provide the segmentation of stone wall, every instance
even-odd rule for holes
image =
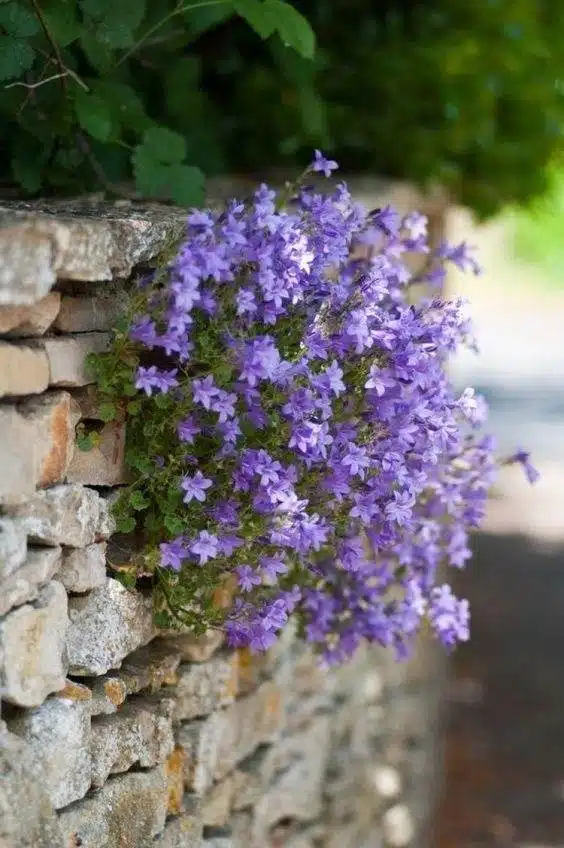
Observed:
[[[123,426],[112,423],[102,427],[100,445],[86,453],[77,448],[76,435],[80,422],[97,420],[96,398],[84,359],[89,352],[104,350],[119,306],[119,285],[164,250],[183,231],[181,211],[85,201],[74,204],[15,204],[0,209],[0,700],[0,848],[359,848],[425,845],[438,773],[437,731],[442,667],[433,645],[422,642],[413,664],[401,667],[381,650],[366,650],[342,670],[324,674],[289,629],[274,650],[262,657],[225,649],[217,633],[204,638],[156,631],[149,596],[123,587],[106,563],[113,527],[110,507],[115,488],[125,483]]]

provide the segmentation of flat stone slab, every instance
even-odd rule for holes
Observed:
[[[91,282],[127,278],[135,266],[152,259],[182,235],[187,211],[162,204],[137,204],[127,201],[108,203],[95,198],[86,198],[76,201],[18,202],[0,204],[0,304],[9,305],[31,304],[45,297],[57,279]]]

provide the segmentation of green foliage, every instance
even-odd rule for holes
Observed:
[[[549,188],[544,196],[525,208],[514,211],[510,221],[514,229],[514,249],[516,258],[534,267],[535,276],[544,275],[547,282],[562,289],[564,284],[564,172],[561,165],[549,170]]]
[[[198,39],[226,21],[228,29],[239,16],[251,30],[254,43],[260,38],[282,42],[309,59],[314,53],[314,35],[307,21],[284,0],[86,0],[0,0],[0,143],[4,154],[0,168],[0,189],[19,194],[65,194],[100,188],[119,194],[130,193],[127,186],[134,178],[137,195],[171,200],[182,205],[198,204],[203,197],[204,174],[221,170],[226,164],[214,126],[218,125],[216,107],[205,93],[197,51]]]
[[[426,184],[434,181],[448,187],[456,197],[485,216],[512,202],[520,203],[542,192],[546,184],[545,168],[561,145],[564,120],[564,17],[554,0],[485,0],[481,3],[444,0],[296,0],[294,6],[310,20],[319,45],[312,62],[272,41],[258,49],[243,26],[209,32],[200,47],[208,89],[222,123],[218,131],[225,142],[230,170],[262,171],[273,166],[282,169],[304,164],[312,147],[319,147],[339,161],[345,172],[371,172]]]

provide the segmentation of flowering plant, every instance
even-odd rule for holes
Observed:
[[[144,281],[133,298],[134,321],[117,333],[113,352],[97,364],[108,419],[128,405],[128,461],[136,473],[132,486],[125,490],[116,509],[119,530],[140,532],[144,541],[143,568],[154,575],[164,611],[196,629],[222,626],[231,645],[267,649],[293,613],[303,634],[331,664],[346,659],[363,639],[391,646],[403,657],[426,618],[446,647],[468,638],[468,602],[456,599],[448,585],[437,585],[438,568],[445,563],[461,568],[469,557],[468,531],[482,520],[487,492],[497,469],[492,439],[478,434],[486,413],[485,403],[471,388],[456,396],[445,371],[445,357],[471,337],[462,299],[449,303],[438,295],[410,299],[411,283],[441,284],[447,261],[478,274],[478,269],[465,244],[429,250],[425,216],[414,213],[402,218],[389,207],[369,213],[352,201],[345,185],[323,194],[301,182],[278,195],[263,184],[248,202],[231,201],[223,211],[193,211],[188,217],[185,241],[163,271]],[[412,253],[428,254],[424,273],[413,277],[403,260]],[[337,166],[317,152],[310,172],[330,174]],[[226,580],[234,595],[228,604],[218,602],[218,589]],[[528,453],[514,457],[529,464]]]

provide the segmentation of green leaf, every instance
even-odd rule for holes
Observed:
[[[149,127],[152,120],[146,115],[144,104],[135,90],[130,85],[111,80],[102,80],[93,86],[93,91],[103,99],[111,113],[114,122],[126,128],[141,132]]]
[[[111,137],[114,129],[110,109],[104,100],[96,94],[88,93],[78,87],[75,93],[75,112],[79,125],[90,135],[94,138],[100,141],[108,141]]]
[[[134,510],[139,511],[146,509],[150,504],[150,502],[140,490],[134,490],[129,497],[129,504]]]
[[[137,576],[134,570],[129,570],[117,569],[113,574],[114,578],[118,580],[126,589],[134,589],[136,585],[137,580]],[[127,532],[126,530],[121,532]]]
[[[132,416],[136,416],[141,412],[142,408],[142,401],[138,400],[130,401],[127,406],[127,411],[128,415]]]
[[[36,35],[40,29],[40,24],[35,14],[20,3],[13,0],[14,1],[0,7],[0,26],[4,29],[7,34],[17,38],[26,38]]]
[[[80,37],[80,44],[91,67],[101,73],[105,73],[111,69],[113,62],[113,56],[107,45],[99,41],[94,33],[90,31],[84,31]]]
[[[170,165],[168,178],[171,182],[171,189],[170,196],[179,206],[196,206],[201,205],[204,199],[205,176],[199,167],[180,164]]]
[[[118,410],[116,404],[112,402],[102,402],[99,407],[98,413],[101,420],[106,423],[110,422],[116,419]]]
[[[10,36],[0,34],[0,80],[8,80],[18,77],[32,66],[35,58],[35,51],[26,41],[14,38]]]
[[[265,0],[265,4],[269,7],[276,22],[276,29],[285,45],[293,48],[305,58],[311,59],[315,51],[315,35],[307,19],[289,4],[280,0]]]
[[[178,535],[182,533],[185,528],[183,521],[176,516],[170,514],[164,515],[164,525],[171,535]]]
[[[258,34],[261,38],[266,39],[277,29],[277,21],[276,10],[271,7],[268,3],[261,0],[234,0],[234,7],[236,12],[247,21],[247,22]]]
[[[51,3],[42,4],[42,12],[48,26],[49,30],[55,41],[61,47],[65,47],[70,44],[78,38],[81,30],[76,15],[76,7],[74,3],[61,3],[60,0],[52,0]]]
[[[171,163],[182,162],[186,155],[187,150],[186,146],[186,142],[183,136],[165,127],[158,126],[146,130],[142,139],[142,146],[144,150],[150,157],[160,163]]]
[[[116,519],[116,527],[119,532],[123,533],[127,533],[131,532],[135,529],[136,525],[136,520],[134,516],[124,516]]]
[[[38,191],[42,184],[43,176],[42,172],[46,161],[50,154],[52,146],[43,144],[28,133],[17,135],[17,142],[13,148],[14,152],[11,162],[11,168],[13,176],[26,192],[32,194]]]
[[[227,3],[211,7],[204,7],[196,9],[186,9],[184,15],[188,24],[189,29],[192,40],[233,16],[235,10]]]
[[[76,444],[79,449],[84,452],[88,452],[98,445],[100,442],[100,434],[96,431],[92,431],[88,433],[78,431],[76,438]]]
[[[103,23],[108,30],[114,29],[123,31],[136,29],[144,18],[146,10],[146,0],[81,0],[81,6],[84,14],[95,20]]]

